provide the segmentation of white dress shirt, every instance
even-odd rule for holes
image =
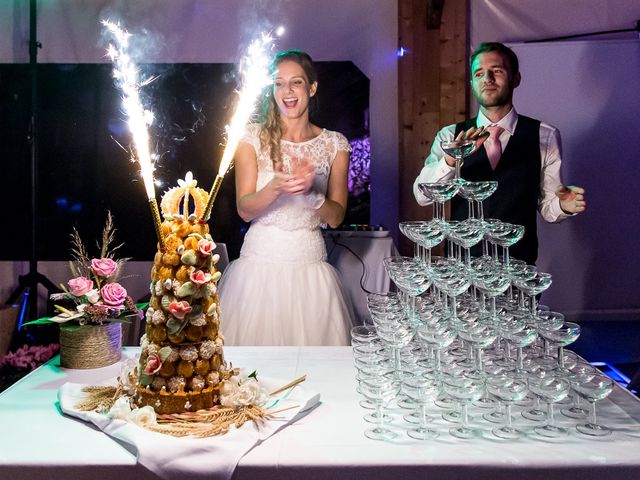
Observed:
[[[538,209],[545,220],[551,223],[559,222],[573,215],[562,212],[559,199],[555,194],[562,184],[560,177],[561,157],[561,141],[558,129],[541,121],[539,134],[540,142],[541,174],[540,179],[541,183],[540,188],[541,195],[538,201]],[[430,153],[426,159],[425,164],[413,185],[413,191],[418,204],[424,206],[432,203],[418,188],[418,183],[432,183],[449,180],[454,177],[455,168],[448,165],[444,159],[445,154],[441,146],[442,141],[453,139],[455,134],[455,123],[441,129],[437,134]],[[496,124],[504,129],[499,138],[503,153],[511,137],[515,131],[518,120],[518,115],[514,107],[510,112]],[[479,111],[476,123],[477,127],[494,125],[483,113]]]

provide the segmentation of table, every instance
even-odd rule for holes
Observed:
[[[395,427],[401,434],[398,440],[391,442],[377,442],[364,437],[363,432],[369,425],[361,418],[365,412],[358,404],[360,398],[356,392],[350,347],[225,347],[226,358],[235,365],[258,370],[258,375],[286,378],[307,374],[306,389],[321,391],[321,405],[294,424],[277,433],[243,457],[236,470],[234,479],[357,479],[380,480],[404,478],[423,478],[431,480],[449,480],[467,478],[475,480],[531,479],[560,480],[628,480],[640,478],[640,401],[619,387],[599,407],[602,421],[617,429],[611,437],[596,440],[580,438],[576,433],[558,441],[544,441],[530,438],[514,441],[503,441],[490,437],[464,441],[451,438],[442,422],[440,438],[422,443],[405,436],[397,412],[392,411]],[[147,470],[136,464],[136,455],[90,425],[62,416],[56,408],[56,391],[65,382],[96,383],[118,373],[118,366],[86,371],[61,369],[55,359],[36,370],[0,395],[0,480],[32,480],[56,478],[73,479],[80,478],[125,480],[154,478]],[[125,349],[129,355],[138,349]]]
[[[348,237],[353,232],[342,232],[328,231],[324,234],[328,256],[327,260],[341,273],[343,283],[351,299],[357,320],[362,323],[369,315],[366,303],[366,293],[362,287],[373,292],[388,292],[392,284],[384,268],[383,258],[398,254],[392,238],[388,236],[378,237],[360,236],[358,231]]]

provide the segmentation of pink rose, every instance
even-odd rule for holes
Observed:
[[[162,366],[162,362],[158,354],[153,353],[148,356],[146,364],[144,368],[145,373],[149,375],[154,375],[160,370]]]
[[[186,301],[172,301],[169,305],[169,310],[172,315],[177,318],[181,320],[193,309]]]
[[[109,258],[102,258],[98,259],[91,259],[91,268],[94,273],[99,276],[107,278],[115,272],[117,268],[117,263],[113,259]]]
[[[198,242],[197,247],[198,251],[202,257],[206,257],[210,256],[212,252],[215,248],[216,247],[214,243],[214,242],[204,239],[200,239]]]
[[[71,294],[77,297],[87,294],[93,287],[93,281],[85,277],[77,277],[69,280],[68,284],[71,290]]]
[[[120,283],[109,283],[103,286],[100,291],[103,301],[106,305],[115,306],[119,306],[123,304],[127,297],[127,293],[126,289],[119,284]]]
[[[200,286],[210,281],[212,277],[209,273],[205,273],[200,270],[198,270],[190,274],[190,279],[193,284]]]

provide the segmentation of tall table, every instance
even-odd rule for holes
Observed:
[[[362,323],[368,316],[365,289],[372,292],[385,292],[390,290],[390,280],[384,269],[383,259],[393,255],[397,255],[397,250],[390,236],[371,236],[382,232],[339,232],[326,231],[325,238],[328,260],[341,274],[344,285],[352,302],[357,319]],[[368,233],[369,236],[362,235]]]
[[[307,373],[304,389],[321,392],[321,404],[307,415],[257,446],[241,459],[235,472],[235,479],[369,479],[427,478],[431,480],[449,480],[465,478],[476,480],[528,479],[563,480],[632,480],[640,477],[640,401],[618,386],[598,407],[602,422],[616,429],[612,436],[598,440],[581,437],[572,429],[569,436],[558,441],[546,441],[530,437],[512,441],[503,441],[492,437],[489,425],[477,423],[484,431],[484,438],[462,441],[449,435],[447,423],[439,419],[432,424],[441,434],[437,439],[421,442],[407,437],[400,412],[392,410],[392,425],[399,435],[396,440],[388,442],[369,440],[362,433],[371,426],[363,421],[366,412],[359,404],[350,347],[226,347],[226,359],[250,371],[257,368],[259,375],[288,379]],[[57,478],[73,479],[80,478],[123,480],[155,478],[149,471],[137,464],[135,454],[92,426],[61,415],[56,405],[57,390],[64,382],[97,383],[118,373],[118,366],[86,371],[61,369],[55,359],[32,373],[0,395],[0,479],[31,480]],[[477,419],[482,411],[472,408],[471,414]],[[573,426],[574,420],[559,419],[568,426]],[[127,349],[130,355],[138,349]],[[518,424],[527,425],[522,418]]]

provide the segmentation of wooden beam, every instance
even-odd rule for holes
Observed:
[[[431,208],[418,207],[412,192],[412,184],[423,165],[437,131],[444,126],[464,119],[467,115],[468,75],[467,71],[468,41],[467,15],[468,0],[399,0],[399,45],[409,52],[399,60],[399,93],[400,145],[399,178],[400,220],[428,219],[431,215]],[[399,247],[402,254],[410,254],[413,245],[408,240],[401,238]]]

